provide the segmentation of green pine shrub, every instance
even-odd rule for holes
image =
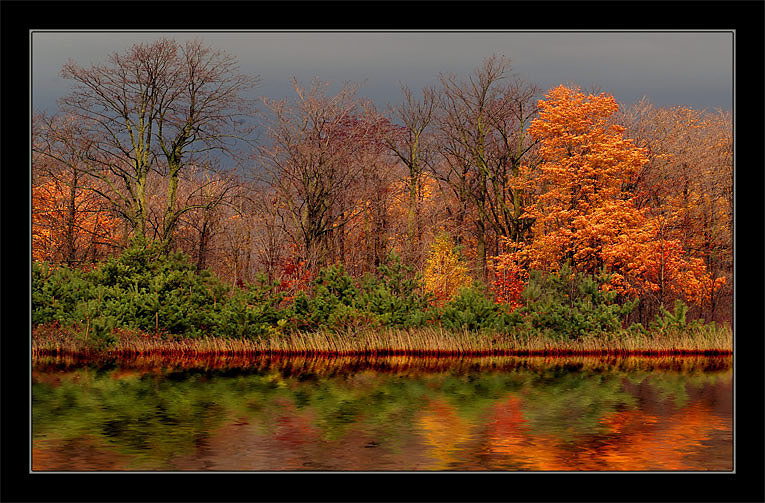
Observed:
[[[456,297],[442,307],[439,311],[438,320],[444,328],[456,330],[508,332],[521,323],[521,317],[516,313],[510,313],[505,305],[495,303],[482,286],[475,283],[470,287],[461,289]]]
[[[216,314],[216,321],[214,325],[214,336],[255,339],[272,334],[275,329],[280,329],[285,325],[283,317],[287,315],[278,308],[284,297],[284,293],[277,292],[278,282],[269,282],[264,274],[257,276],[254,282],[236,290],[221,306],[220,310]]]
[[[412,275],[412,267],[404,265],[397,254],[391,252],[383,263],[379,266],[377,275],[367,275],[362,281],[360,289],[359,302],[374,319],[377,324],[388,327],[407,328],[421,327],[425,325],[430,316],[428,312],[430,295],[422,293],[421,277]]]
[[[57,321],[62,324],[70,324],[79,320],[77,309],[79,303],[89,298],[89,292],[91,286],[85,273],[81,271],[64,267],[56,267],[48,263],[33,263],[32,270],[32,323],[37,324]]]
[[[524,317],[526,328],[560,339],[578,339],[585,335],[617,331],[621,329],[624,319],[637,306],[637,300],[626,301],[621,304],[616,302],[617,292],[601,288],[610,281],[608,274],[601,274],[596,277],[579,273],[573,273],[569,265],[565,264],[559,271],[551,273],[536,271],[530,273],[529,282],[522,295],[526,305],[517,310],[518,314]]]
[[[312,282],[310,297],[303,292],[299,292],[288,311],[294,328],[303,330],[320,328],[339,329],[345,329],[362,324],[368,324],[372,322],[372,317],[364,311],[358,289],[353,278],[349,276],[341,264],[337,264],[322,268]]]
[[[142,240],[137,240],[117,258],[112,257],[92,273],[94,283],[108,288],[106,313],[115,317],[119,326],[153,333],[158,332],[191,336],[202,336],[212,329],[225,297],[225,287],[207,270],[198,275],[188,257],[181,253],[164,254],[158,243],[147,244]]]
[[[660,334],[666,334],[673,331],[681,332],[688,330],[695,331],[705,326],[701,320],[695,320],[688,322],[686,318],[688,306],[680,299],[676,300],[673,308],[673,312],[670,312],[661,305],[658,312],[654,320],[649,325],[652,330]],[[712,332],[716,332],[716,327],[712,324],[710,328]]]

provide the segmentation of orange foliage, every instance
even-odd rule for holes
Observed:
[[[622,136],[623,128],[608,122],[618,108],[613,97],[602,94],[598,96],[586,95],[576,89],[560,86],[548,92],[546,99],[539,102],[540,113],[528,130],[541,144],[539,150],[541,160],[537,185],[540,194],[535,204],[527,209],[527,215],[536,219],[531,267],[543,269],[557,269],[563,261],[569,260],[574,269],[592,274],[597,273],[603,265],[601,253],[604,246],[613,242],[619,234],[639,223],[641,215],[622,188],[646,161],[645,153]]]
[[[518,252],[511,252],[498,255],[489,259],[490,269],[494,276],[492,286],[495,296],[496,303],[507,304],[512,310],[522,306],[521,295],[527,283],[528,277],[528,272],[521,266]]]
[[[89,192],[81,190],[75,191],[74,208],[70,208],[70,188],[53,180],[46,180],[32,188],[32,254],[34,260],[58,262],[67,259],[66,252],[67,245],[66,240],[67,228],[71,226],[73,235],[71,245],[78,253],[77,259],[82,260],[87,253],[90,257],[103,257],[117,241],[118,220],[107,211],[105,202]]]
[[[724,277],[712,278],[702,259],[689,256],[679,240],[662,238],[663,223],[661,218],[654,218],[646,221],[642,227],[625,232],[610,246],[605,249],[603,254],[607,268],[615,272],[612,278],[612,285],[622,292],[632,296],[654,295],[663,303],[671,298],[681,297],[690,302],[700,305],[710,299],[712,294],[726,282]]]

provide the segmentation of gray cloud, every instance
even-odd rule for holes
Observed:
[[[276,32],[128,33],[34,32],[33,37],[33,104],[36,109],[55,110],[55,99],[67,92],[68,84],[58,76],[62,64],[71,58],[83,65],[100,62],[110,53],[123,50],[132,44],[167,36],[181,40],[200,37],[209,45],[226,50],[239,59],[242,71],[258,74],[263,78],[257,94],[278,98],[292,95],[291,76],[308,83],[317,73],[322,80],[340,83],[347,80],[367,82],[361,94],[374,100],[379,105],[400,100],[399,83],[407,83],[413,90],[436,82],[440,72],[454,72],[464,76],[494,52],[509,57],[516,73],[546,89],[561,83],[572,82],[588,87],[594,84],[623,102],[633,102],[645,95],[655,104],[665,106],[680,104],[701,108],[732,108],[732,34],[724,32],[623,33],[549,32],[522,33],[452,32],[448,33],[426,32],[392,33]]]

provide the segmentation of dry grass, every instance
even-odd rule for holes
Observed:
[[[192,356],[164,355],[152,353],[145,355],[125,355],[119,358],[120,375],[131,376],[135,372],[158,371],[169,369],[221,370],[242,369],[264,371],[277,370],[283,373],[309,373],[321,376],[368,370],[389,374],[454,371],[458,373],[477,370],[495,372],[501,372],[515,369],[538,370],[547,370],[553,367],[574,367],[578,370],[595,372],[619,370],[628,372],[658,370],[686,374],[693,371],[714,372],[726,372],[732,369],[732,358],[728,356],[675,355],[651,356],[465,356],[456,358],[449,356],[381,356],[369,357],[354,355],[332,356],[278,354],[257,356],[242,354],[237,355],[217,354],[196,354]],[[36,357],[33,376],[51,369],[79,368],[84,363],[97,363],[99,359],[76,355],[44,355]]]
[[[459,355],[465,356],[538,355],[647,355],[700,354],[732,354],[732,333],[731,329],[703,330],[656,335],[617,334],[604,336],[589,336],[574,340],[557,340],[536,335],[527,337],[501,334],[488,335],[472,332],[452,332],[437,328],[409,330],[391,329],[372,329],[342,333],[322,331],[309,333],[297,332],[256,340],[247,340],[212,337],[192,339],[186,338],[167,338],[127,332],[117,332],[117,342],[107,350],[97,350],[90,346],[80,337],[64,330],[48,327],[37,327],[33,334],[32,343],[33,356],[49,354],[106,354],[118,356],[160,354],[184,357],[203,354],[221,355],[280,354],[313,355],[412,355],[416,356]]]

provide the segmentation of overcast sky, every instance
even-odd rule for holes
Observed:
[[[197,33],[127,32],[34,32],[32,36],[33,109],[53,112],[57,110],[56,99],[67,93],[69,83],[59,76],[61,66],[70,58],[82,65],[103,62],[108,54],[124,50],[134,43],[154,40],[163,36],[183,40],[199,37],[208,45],[227,51],[239,59],[242,72],[260,75],[261,81],[255,95],[276,98],[292,96],[291,81],[293,75],[306,84],[317,74],[321,80],[337,83],[367,81],[359,95],[372,99],[379,106],[400,101],[400,82],[415,90],[436,82],[440,73],[454,72],[465,76],[494,53],[509,57],[514,73],[546,90],[561,83],[576,83],[586,88],[595,85],[624,103],[632,103],[644,96],[658,106],[687,105],[695,108],[732,109],[733,62],[733,34],[729,32],[645,32],[641,33],[543,32],[448,32],[201,32]]]

